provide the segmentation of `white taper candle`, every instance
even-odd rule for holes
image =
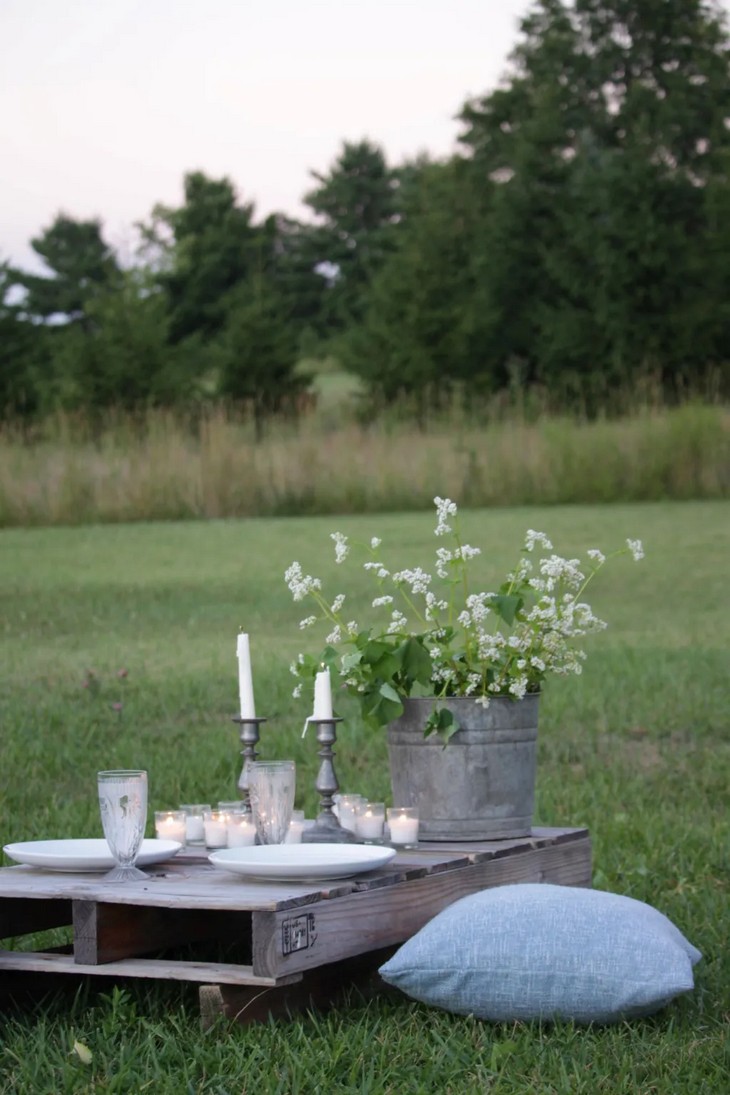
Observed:
[[[237,640],[237,654],[239,666],[239,678],[240,712],[242,719],[255,718],[255,708],[250,655],[249,636],[245,633],[239,633]]]
[[[316,674],[315,681],[313,719],[332,719],[333,715],[330,673],[328,667]]]

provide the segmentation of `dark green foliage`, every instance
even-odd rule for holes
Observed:
[[[478,201],[463,161],[453,161],[448,165],[422,164],[410,172],[402,222],[397,229],[398,246],[373,280],[363,321],[343,339],[342,354],[344,364],[368,384],[376,400],[388,401],[399,395],[413,396],[418,403],[448,397],[451,381],[472,378],[474,359],[482,360],[480,348],[473,345],[472,318],[467,306],[475,291],[474,275],[470,267],[474,236],[478,223]]]
[[[44,320],[54,317],[63,317],[70,322],[84,319],[86,305],[90,299],[119,282],[119,268],[113,252],[103,239],[100,220],[79,221],[64,214],[58,214],[52,225],[30,243],[33,249],[49,269],[52,276],[39,276],[14,270],[15,282],[26,289],[25,308],[29,315]]]
[[[279,215],[268,219],[272,242],[268,265],[270,279],[276,286],[288,323],[296,331],[299,344],[316,341],[326,335],[325,305],[329,291],[326,278],[316,270],[321,258],[319,231],[315,226],[301,223],[287,216]]]
[[[59,378],[59,403],[67,408],[94,410],[116,408],[131,411],[147,406],[166,406],[189,401],[193,394],[193,380],[185,354],[168,344],[166,301],[160,292],[150,287],[141,275],[126,274],[116,289],[88,303],[84,329],[72,324],[55,332],[52,352],[53,374]]]
[[[578,0],[572,12],[565,4],[544,0],[523,23],[524,40],[514,55],[516,72],[509,86],[464,109],[465,141],[472,150],[475,169],[503,174],[486,231],[507,263],[478,281],[486,315],[491,311],[505,341],[502,354],[513,353],[523,365],[525,379],[580,392],[596,408],[620,385],[648,375],[666,392],[695,378],[727,353],[727,322],[721,287],[697,276],[704,263],[697,258],[712,249],[714,228],[706,205],[727,199],[726,157],[730,142],[724,121],[730,109],[729,55],[721,23],[710,6],[694,0]]]
[[[263,243],[262,233],[253,227],[253,204],[239,205],[234,187],[228,178],[210,179],[201,172],[187,174],[184,181],[184,204],[178,209],[156,208],[157,227],[166,227],[169,234],[164,248],[165,260],[159,280],[169,299],[171,340],[175,343],[194,334],[206,339],[218,334],[225,323],[225,296],[257,268]]]
[[[39,325],[32,323],[24,313],[20,304],[10,302],[15,279],[6,263],[0,263],[0,420],[6,417],[25,417],[35,412],[39,403],[39,364],[44,341],[44,331]]]
[[[726,360],[730,338],[727,286],[730,275],[729,178],[730,55],[721,8],[694,0],[578,0],[571,6],[559,0],[539,0],[525,18],[510,77],[496,91],[466,104],[461,115],[466,158],[410,177],[406,217],[391,238],[396,246],[372,282],[362,323],[347,341],[346,363],[368,382],[375,397],[418,391],[422,402],[442,398],[454,383],[468,380],[470,393],[540,385],[558,402],[576,403],[593,413],[608,407],[618,392],[646,383],[667,396],[702,390],[708,376]]]
[[[341,152],[328,174],[312,173],[319,185],[305,196],[304,200],[321,220],[317,234],[318,260],[330,284],[325,304],[328,327],[335,332],[346,327],[361,315],[368,286],[390,249],[394,225],[398,215],[398,173],[388,166],[381,148],[366,139],[356,143],[344,142]]]
[[[553,409],[598,413],[625,410],[642,391],[665,398],[725,396],[730,392],[730,56],[726,11],[716,0],[535,0],[524,18],[509,72],[498,87],[465,103],[460,115],[462,153],[443,163],[418,160],[394,168],[371,140],[347,142],[304,199],[317,219],[313,225],[275,214],[257,223],[253,204],[241,202],[230,179],[189,172],[180,208],[156,207],[143,230],[146,266],[125,279],[97,220],[78,221],[63,213],[32,244],[49,269],[48,277],[6,270],[0,279],[0,416],[28,416],[60,405],[80,407],[167,405],[220,396],[255,409],[257,418],[296,404],[295,357],[328,355],[362,379],[376,409],[404,396],[422,419],[463,392],[474,407],[497,393]],[[22,298],[7,297],[12,285],[25,290]]]
[[[267,415],[284,410],[294,411],[296,407],[296,393],[306,386],[307,378],[294,373],[297,358],[295,332],[284,310],[284,303],[274,284],[266,279],[256,277],[240,285],[229,298],[224,329],[213,348],[212,359],[217,370],[219,391],[230,403],[252,407],[257,424]]]

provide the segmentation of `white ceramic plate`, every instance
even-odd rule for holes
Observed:
[[[114,869],[115,861],[104,838],[88,839],[66,839],[24,842],[5,845],[3,850],[11,858],[20,863],[57,871],[78,872],[95,872]],[[181,843],[172,840],[154,839],[143,839],[136,866],[143,867],[161,862],[175,855],[182,847]]]
[[[224,849],[211,853],[208,858],[216,866],[251,878],[275,881],[303,881],[341,878],[376,869],[385,865],[396,855],[396,849],[382,846],[328,843],[315,844],[265,845]]]

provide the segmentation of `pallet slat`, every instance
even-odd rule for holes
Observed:
[[[251,966],[226,963],[174,961],[147,959],[127,959],[102,965],[87,965],[76,963],[72,955],[61,954],[0,951],[0,971],[21,971],[54,974],[76,974],[184,981],[217,984],[244,985],[272,987],[295,982],[301,979],[301,975],[296,973],[277,977],[262,977],[255,974]]]

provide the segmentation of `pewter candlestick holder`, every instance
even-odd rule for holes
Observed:
[[[320,796],[320,810],[314,825],[304,830],[302,837],[302,843],[354,843],[357,839],[354,834],[342,826],[333,811],[333,797],[340,787],[334,769],[334,745],[336,741],[336,724],[342,721],[338,716],[325,719],[311,718],[307,721],[316,727],[317,741],[320,747],[318,751],[321,761],[315,785],[316,789]]]
[[[243,760],[242,770],[237,783],[238,790],[242,800],[243,813],[251,814],[251,807],[248,780],[248,763],[256,760],[258,755],[255,748],[260,738],[260,725],[268,720],[261,717],[249,717],[235,716],[232,721],[240,725],[240,739],[243,746],[241,753]]]

